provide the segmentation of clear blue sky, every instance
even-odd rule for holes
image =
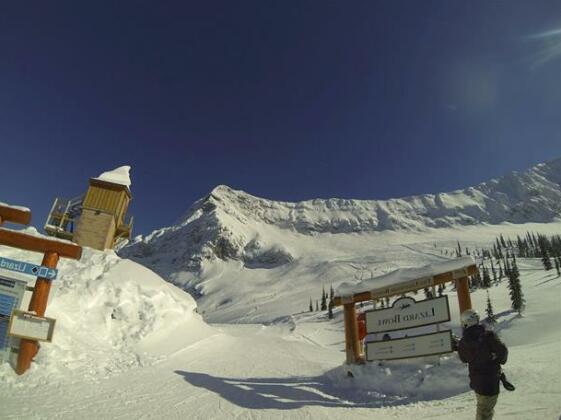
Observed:
[[[221,183],[264,197],[289,201],[333,197],[377,199],[457,189],[561,155],[561,1],[321,1],[117,1],[24,1],[4,2],[0,7],[0,201],[32,207],[35,225],[41,228],[54,196],[75,196],[85,191],[88,178],[125,164],[132,165],[133,212],[138,234],[172,223],[196,200]]]

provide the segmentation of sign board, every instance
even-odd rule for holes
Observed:
[[[366,311],[366,327],[368,333],[373,333],[386,332],[406,329],[449,321],[450,317],[449,305],[447,296],[443,296],[438,298],[416,301],[410,297],[406,297],[396,300],[390,308]]]
[[[13,310],[20,307],[27,284],[25,281],[4,277],[0,277],[0,362],[9,361],[12,354],[13,350],[18,348],[19,344],[19,339],[8,335],[9,321]]]
[[[19,261],[6,258],[0,256],[0,269],[4,269],[7,270],[40,277],[45,279],[52,280],[56,279],[58,272],[58,270],[43,266]]]
[[[390,360],[410,358],[433,355],[452,352],[452,334],[450,330],[411,337],[407,337],[382,341],[365,342],[366,354],[367,361],[382,360]]]
[[[41,341],[51,342],[54,330],[56,320],[52,318],[41,317],[31,313],[18,310],[14,310],[10,321],[8,334],[15,337]]]

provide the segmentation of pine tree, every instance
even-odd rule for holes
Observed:
[[[490,261],[491,267],[491,271],[493,278],[493,282],[496,283],[497,281],[497,273],[493,264],[492,258]]]
[[[462,251],[461,246],[459,241],[457,241],[457,257],[461,257],[462,255]]]
[[[324,286],[322,290],[321,303],[321,310],[323,311],[327,310],[327,295],[325,291],[325,287]]]
[[[503,248],[506,248],[507,246],[504,238],[502,234],[500,234],[500,242]]]
[[[525,300],[522,292],[518,269],[516,263],[513,262],[512,266],[509,270],[509,276],[508,274],[509,281],[508,285],[512,308],[520,314],[524,308],[525,304]]]
[[[559,263],[558,259],[555,259],[555,267],[559,278],[560,275],[561,277],[561,267]]]
[[[332,284],[330,287],[330,291],[329,300],[332,301],[334,300],[334,290]]]
[[[542,262],[545,269],[547,271],[551,270],[553,267],[546,249],[544,248],[546,247],[542,247]]]
[[[309,312],[313,312],[314,308],[313,307],[313,303],[311,298],[310,297],[309,306]]]
[[[481,287],[485,288],[486,289],[490,287],[491,285],[491,281],[488,270],[485,266],[483,266],[482,271],[483,273],[481,283]]]
[[[493,326],[497,323],[497,319],[494,313],[493,307],[490,298],[489,292],[487,290],[487,301],[486,312],[488,323],[492,326]]]
[[[334,315],[333,314],[333,300],[330,300],[328,306],[328,319],[333,319]]]

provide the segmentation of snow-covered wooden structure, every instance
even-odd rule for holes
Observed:
[[[364,361],[360,352],[360,345],[356,309],[355,305],[361,302],[375,300],[386,297],[397,296],[449,282],[455,282],[460,313],[472,307],[469,288],[469,276],[476,274],[478,270],[474,260],[470,257],[464,257],[439,263],[420,267],[399,269],[381,276],[368,279],[357,284],[342,283],[336,291],[333,303],[336,306],[344,306],[344,316],[346,351],[346,357],[347,363],[358,363]]]
[[[128,206],[132,198],[130,190],[129,166],[123,166],[112,171],[104,172],[98,177],[89,179],[89,187],[85,195],[70,200],[59,198],[55,200],[48,217],[44,229],[50,235],[71,240],[81,245],[101,250],[113,248],[116,244],[122,240],[131,238],[133,219],[127,217]]]
[[[82,248],[72,243],[7,229],[0,227],[0,245],[7,246],[44,254],[41,265],[45,267],[55,269],[60,258],[81,259]],[[52,281],[42,277],[37,277],[29,304],[28,310],[38,316],[44,316],[47,307],[49,294]],[[37,341],[23,338],[20,340],[16,372],[21,375],[29,369],[32,359],[37,353],[39,349]],[[21,224],[29,224],[31,217],[31,211],[24,207],[10,206],[0,203],[0,224],[8,221]]]

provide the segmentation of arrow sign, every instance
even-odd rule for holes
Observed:
[[[4,269],[7,270],[35,276],[51,280],[57,279],[58,270],[43,266],[10,259],[2,257],[0,257],[0,269]]]

